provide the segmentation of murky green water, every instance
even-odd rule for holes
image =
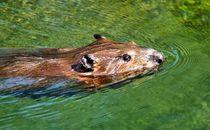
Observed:
[[[173,2],[156,2],[140,0],[135,2],[129,1],[88,1],[60,0],[0,0],[0,47],[12,48],[23,47],[31,48],[48,47],[79,47],[87,44],[93,41],[92,35],[96,33],[100,33],[111,39],[118,41],[134,41],[141,45],[154,48],[163,52],[166,56],[167,60],[163,66],[162,71],[154,75],[136,79],[129,83],[121,86],[116,89],[106,89],[102,91],[98,91],[87,96],[69,96],[43,97],[36,99],[28,97],[17,97],[10,95],[0,96],[0,129],[103,129],[173,129],[210,129],[210,35],[209,20],[210,4],[207,0],[201,1],[197,1],[189,0]]]

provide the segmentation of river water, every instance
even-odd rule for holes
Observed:
[[[80,47],[86,45],[94,40],[92,35],[96,33],[103,34],[108,38],[117,41],[134,41],[140,45],[153,48],[163,52],[166,57],[166,61],[163,65],[160,72],[146,77],[133,79],[132,82],[124,84],[118,84],[115,89],[109,88],[101,91],[97,91],[88,95],[81,93],[72,96],[42,96],[38,98],[34,98],[26,96],[22,97],[18,97],[13,95],[0,95],[0,129],[88,129],[108,129],[112,130],[117,129],[186,129],[210,129],[210,36],[208,26],[204,25],[206,19],[210,21],[210,15],[204,15],[201,10],[197,17],[189,17],[196,12],[196,8],[202,8],[199,4],[192,0],[186,0],[184,4],[180,1],[157,2],[140,0],[135,2],[129,1],[118,1],[68,0],[0,0],[0,48],[29,48],[52,47]],[[209,11],[210,4],[207,0],[206,3],[199,3]],[[200,23],[200,16],[202,16],[201,21],[205,21]]]

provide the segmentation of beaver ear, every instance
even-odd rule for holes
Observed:
[[[86,55],[84,55],[80,60],[80,62],[84,68],[88,71],[93,71],[93,64],[96,63],[93,56],[88,54]]]
[[[94,37],[97,41],[102,39],[106,39],[106,37],[99,34],[95,34],[93,35]]]
[[[95,34],[93,35],[96,40],[96,41],[93,42],[89,45],[95,45],[105,43],[109,41],[107,38],[99,34]]]
[[[95,59],[92,55],[88,54],[87,54],[83,56],[82,56],[79,63],[78,63],[71,65],[71,68],[75,71],[84,73],[87,72],[93,72],[94,70],[93,66],[94,68],[94,63],[96,63],[94,59]]]

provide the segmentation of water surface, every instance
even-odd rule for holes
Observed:
[[[87,95],[82,93],[71,96],[43,96],[39,98],[23,97],[19,97],[12,95],[4,95],[0,96],[0,129],[113,129],[190,129],[210,129],[210,48],[209,21],[210,17],[204,10],[209,11],[209,2],[205,1],[198,3],[192,0],[185,1],[186,3],[179,1],[175,2],[129,1],[94,1],[88,0],[84,1],[64,0],[47,0],[43,1],[39,0],[4,0],[0,2],[0,48],[29,48],[52,47],[81,47],[93,41],[92,35],[96,33],[102,34],[111,39],[117,41],[134,41],[140,45],[151,47],[163,52],[167,59],[159,73],[141,78],[136,78],[131,82],[124,84],[120,84],[114,89],[107,89],[95,92]],[[198,14],[197,8],[201,10]]]

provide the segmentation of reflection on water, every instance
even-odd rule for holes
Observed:
[[[59,90],[60,85],[67,88],[75,83],[62,81],[52,85],[46,92],[54,94],[59,91],[59,96],[41,96],[40,98],[20,97],[12,95],[1,95],[0,100],[0,129],[209,129],[209,125],[210,113],[209,109],[210,95],[209,83],[210,71],[210,40],[208,20],[209,2],[204,0],[199,2],[192,0],[164,2],[150,1],[93,1],[89,0],[85,1],[81,1],[63,0],[59,1],[53,0],[49,1],[33,0],[34,1],[24,0],[4,0],[0,2],[0,47],[8,48],[15,47],[31,48],[44,47],[78,47],[83,46],[92,41],[90,37],[97,32],[117,41],[134,41],[140,45],[153,48],[163,52],[166,57],[166,61],[159,72],[153,75],[134,79],[130,82],[123,84],[118,84],[117,89],[107,89],[96,91],[91,94],[84,92],[73,91],[73,96],[62,96],[68,93],[68,89]],[[9,79],[1,79],[0,86],[17,84],[28,85],[37,80],[33,79],[26,79],[27,82],[22,82],[21,77]],[[37,91],[36,95],[43,94],[41,91]],[[0,56],[5,52],[1,51]]]
[[[36,83],[36,79],[27,79],[23,77],[15,77],[13,78],[6,78],[5,80],[1,80],[0,83],[1,84],[0,89],[8,88],[13,87],[19,85],[30,85],[34,83],[35,81]]]

